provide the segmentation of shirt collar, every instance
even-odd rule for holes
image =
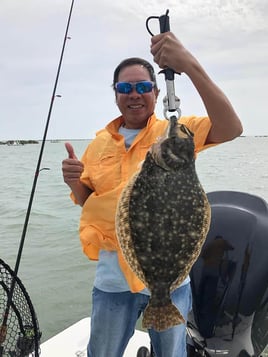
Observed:
[[[119,129],[122,124],[124,121],[123,117],[121,116],[118,117],[114,119],[106,125],[106,130],[112,135],[116,137],[117,137],[121,134],[119,134]],[[154,124],[157,119],[155,113],[153,113],[149,118],[147,122],[146,129],[147,130]]]

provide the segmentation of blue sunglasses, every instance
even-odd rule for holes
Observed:
[[[134,87],[135,89],[138,94],[142,94],[151,92],[155,84],[154,82],[148,81],[140,81],[138,82],[131,82],[133,83],[127,82],[117,82],[115,85],[115,89],[118,93],[125,94],[129,94],[133,91]]]

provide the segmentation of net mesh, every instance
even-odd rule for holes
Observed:
[[[6,263],[0,259],[0,357],[22,357],[30,355],[37,357],[39,356],[39,346],[41,335],[34,309],[28,294],[25,288],[20,280]],[[6,315],[8,316],[6,326],[3,322]],[[12,289],[12,284],[14,284],[14,289],[12,294],[9,293]],[[7,312],[7,305],[8,307],[8,315]]]

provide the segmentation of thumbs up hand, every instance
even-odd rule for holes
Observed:
[[[69,143],[65,143],[65,147],[68,153],[68,158],[62,161],[62,169],[64,181],[71,189],[76,201],[80,206],[83,206],[87,199],[91,194],[93,190],[85,185],[80,180],[81,175],[84,170],[84,166],[82,162],[78,160],[77,156],[75,154],[73,146]]]
[[[73,146],[69,143],[65,143],[65,147],[68,153],[68,158],[63,160],[62,163],[62,170],[63,174],[64,182],[70,186],[74,183],[80,180],[80,177],[84,169],[84,166],[82,162],[78,160],[77,156],[75,154]]]

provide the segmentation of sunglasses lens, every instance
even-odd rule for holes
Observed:
[[[128,94],[132,91],[132,87],[131,83],[125,82],[120,82],[116,83],[116,91],[119,93],[126,94]]]
[[[142,94],[151,92],[154,85],[154,83],[149,81],[141,81],[139,82],[134,83],[124,82],[120,82],[116,83],[115,88],[118,93],[124,94],[128,94],[132,92],[134,86],[137,92],[137,93]]]
[[[136,89],[137,93],[141,94],[151,92],[153,87],[153,83],[148,81],[140,81],[142,82],[137,82],[136,85]]]

